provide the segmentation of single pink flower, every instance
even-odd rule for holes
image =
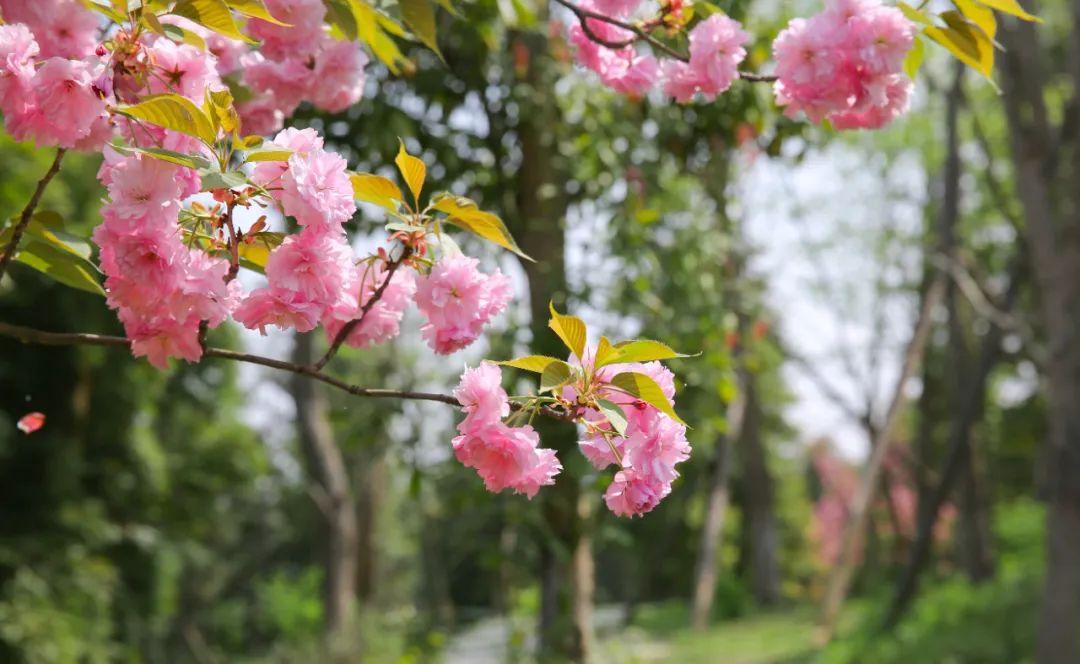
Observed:
[[[428,321],[422,328],[423,336],[437,353],[448,354],[468,346],[479,337],[484,326],[507,306],[512,295],[509,279],[498,270],[489,276],[478,271],[476,259],[464,256],[454,256],[440,261],[420,284],[416,298],[417,305]]]
[[[281,177],[283,190],[281,200],[285,213],[295,218],[300,225],[330,228],[338,228],[352,217],[356,210],[352,186],[347,173],[347,164],[341,156],[321,150],[314,150],[304,154],[294,154],[288,161],[288,171]]]

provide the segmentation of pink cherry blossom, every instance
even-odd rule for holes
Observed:
[[[641,473],[633,469],[625,469],[616,473],[604,496],[605,502],[609,509],[618,516],[639,516],[649,512],[656,507],[659,503],[670,491],[670,487],[665,485],[657,479]]]
[[[99,24],[97,16],[88,10],[77,0],[0,0],[0,12],[8,24],[23,23],[32,31],[39,46],[42,58],[56,57],[76,59],[91,55],[96,47]]]
[[[17,139],[33,138],[39,146],[50,145],[71,148],[80,140],[89,136],[96,120],[104,112],[105,104],[91,88],[96,73],[88,63],[54,57],[48,59],[36,72],[29,84],[31,96],[21,112],[6,118],[9,132]]]
[[[340,112],[358,102],[362,96],[365,80],[364,69],[369,59],[356,41],[340,41],[325,37],[323,46],[315,57],[314,69],[309,78],[311,84],[308,96],[315,106],[332,113]]]
[[[293,216],[301,226],[338,227],[352,217],[356,209],[352,186],[347,173],[347,165],[344,159],[336,154],[317,149],[306,153],[293,154],[288,161],[288,170],[281,178],[283,190],[281,201],[286,214]]]
[[[654,86],[660,75],[660,65],[652,55],[642,54],[630,45],[617,49],[608,48],[593,41],[578,22],[569,28],[569,40],[575,47],[579,63],[597,73],[605,85],[631,97],[641,97]],[[587,26],[594,35],[608,42],[617,43],[626,41],[633,37],[633,33],[605,22],[594,19],[587,19]]]
[[[455,398],[461,403],[467,416],[462,426],[463,430],[473,430],[490,425],[509,415],[510,409],[508,396],[501,386],[502,373],[497,364],[484,362],[474,369],[466,368],[454,393]]]
[[[317,326],[321,308],[316,304],[305,301],[299,293],[292,291],[267,287],[255,290],[244,299],[233,313],[233,318],[249,329],[257,329],[265,335],[265,327],[273,325],[283,330],[294,329],[298,332],[309,332]]]
[[[292,291],[298,294],[299,300],[318,306],[318,318],[326,317],[332,310],[339,310],[355,300],[353,287],[357,280],[352,250],[343,232],[321,232],[309,227],[298,233],[287,237],[282,244],[271,252],[265,270],[270,286],[275,289]]]
[[[257,92],[265,94],[285,116],[291,115],[299,104],[308,97],[312,73],[305,60],[299,57],[288,57],[281,60],[273,60],[266,58],[262,52],[251,52],[244,55],[241,60],[245,84]]]
[[[152,64],[152,70],[148,80],[148,88],[151,93],[174,92],[202,104],[207,89],[220,89],[224,88],[216,68],[216,60],[212,54],[189,44],[178,44],[167,38],[158,38],[148,50]]]
[[[160,160],[148,158],[144,159],[121,159],[109,170],[107,188],[111,201],[110,212],[117,217],[125,219],[138,219],[159,214],[163,208],[174,206],[180,192],[176,179],[177,166]]]
[[[304,57],[313,54],[318,47],[323,33],[323,20],[326,13],[326,7],[321,0],[266,0],[266,6],[272,16],[288,25],[282,26],[258,19],[253,19],[249,22],[248,30],[251,35],[263,42],[261,49],[267,58],[279,60],[289,57]]]
[[[485,427],[464,432],[453,440],[454,454],[463,465],[475,469],[489,491],[498,492],[508,488],[532,498],[541,486],[552,484],[561,467],[553,451],[538,449],[539,435],[531,426],[510,427],[500,421]]]
[[[38,45],[29,29],[23,24],[0,25],[0,110],[5,115],[19,114],[23,112],[23,108],[29,92],[29,84],[34,75],[34,59],[39,51]]]
[[[303,155],[323,148],[323,140],[313,128],[299,129],[290,127],[279,132],[271,141],[271,145]],[[257,163],[252,172],[252,180],[257,183],[271,190],[272,195],[280,199],[282,183],[281,179],[288,168],[288,161],[267,161]]]
[[[642,3],[642,0],[593,0],[593,4],[597,11],[605,15],[617,18],[627,17],[635,12]]]
[[[125,331],[132,344],[132,352],[135,357],[145,357],[152,365],[161,370],[169,369],[168,359],[174,357],[184,359],[189,362],[198,362],[203,354],[198,340],[199,320],[193,319],[181,322],[169,319],[147,322],[142,321],[125,326]]]
[[[265,136],[281,130],[284,124],[285,114],[278,106],[270,95],[256,95],[252,99],[236,103],[235,107],[240,117],[242,132],[246,135],[254,135]]]
[[[738,66],[745,58],[746,52],[743,46],[750,38],[737,21],[721,14],[714,14],[695,26],[689,33],[689,62],[670,60],[664,62],[665,93],[681,103],[689,102],[697,92],[710,101],[723,91],[727,90],[738,75]]]
[[[509,279],[499,271],[487,276],[478,270],[476,258],[456,256],[441,260],[420,284],[416,299],[417,305],[428,321],[421,330],[424,338],[437,353],[448,354],[466,347],[478,338],[486,324],[505,308],[512,296]]]
[[[384,343],[400,333],[400,323],[406,309],[413,299],[417,287],[413,271],[399,268],[393,275],[381,298],[371,306],[361,322],[353,328],[344,342],[351,347],[363,348]],[[376,274],[372,271],[367,271],[363,274],[359,298],[352,298],[347,309],[332,311],[329,318],[323,321],[326,328],[328,339],[333,340],[347,322],[358,317],[362,307],[368,303],[385,280],[385,273]]]

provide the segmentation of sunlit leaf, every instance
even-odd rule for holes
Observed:
[[[355,197],[359,200],[378,205],[392,212],[397,212],[400,202],[404,201],[403,194],[395,183],[387,178],[369,173],[354,173],[350,175]]]
[[[596,350],[596,354],[594,360],[594,367],[599,368],[613,362],[618,355],[618,352],[610,342],[606,336],[601,336]]]
[[[554,308],[553,303],[549,303],[551,318],[548,325],[559,337],[564,343],[580,360],[584,360],[584,354],[587,337],[587,329],[585,323],[579,318],[573,316],[560,314]]]
[[[907,54],[903,64],[904,70],[908,77],[914,79],[925,58],[925,45],[922,39],[916,36],[913,42],[912,47]]]
[[[261,19],[270,23],[281,26],[289,27],[291,24],[285,23],[274,17],[269,11],[262,0],[226,0],[229,7],[241,14],[251,17]]]
[[[348,0],[353,16],[353,28],[355,35],[369,47],[371,51],[393,74],[398,75],[404,70],[411,69],[412,65],[402,52],[391,35],[403,36],[405,32],[391,19],[363,0]]]
[[[201,190],[206,191],[218,189],[231,189],[241,187],[249,184],[245,174],[235,171],[222,172],[214,170],[200,170],[201,182]]]
[[[935,26],[925,28],[925,34],[946,48],[964,63],[988,77],[991,75],[993,67],[993,45],[990,39],[981,28],[966,19],[958,12],[950,10],[941,14],[941,18],[946,21],[947,27],[942,28]]]
[[[405,148],[403,141],[399,140],[399,151],[394,161],[412,194],[419,207],[419,199],[426,176],[426,166],[422,160],[408,153]]]
[[[216,137],[212,122],[194,102],[177,94],[166,93],[144,97],[139,103],[132,105],[123,105],[115,108],[117,113],[195,137],[208,144],[212,144]]]
[[[536,373],[542,373],[548,365],[554,362],[561,362],[561,360],[549,356],[539,355],[529,355],[509,360],[498,362],[498,364]]]
[[[660,386],[650,377],[644,374],[636,372],[625,372],[617,375],[611,379],[610,384],[634,396],[659,410],[681,424],[686,424],[676,413]]]
[[[568,382],[572,374],[572,369],[567,363],[560,360],[557,360],[548,364],[541,373],[540,384],[540,390],[541,392],[553,389],[561,386]]]
[[[241,242],[239,246],[238,251],[242,266],[262,274],[264,270],[271,251],[281,244],[286,236],[282,233],[265,231],[254,234],[251,242]]]
[[[245,153],[244,158],[245,163],[260,162],[271,162],[276,161],[278,162],[287,161],[292,155],[294,151],[281,148],[268,148],[259,150],[252,150]]]
[[[439,194],[433,198],[433,208],[448,215],[447,221],[485,239],[511,251],[525,259],[532,261],[533,259],[523,252],[514,239],[505,224],[497,215],[479,209],[475,202],[465,197],[458,197],[447,194]]]
[[[898,7],[905,16],[910,20],[916,23],[926,26],[932,25],[933,23],[929,16],[921,10],[915,8],[904,2],[899,2]]]
[[[602,364],[598,362],[597,367],[612,363],[623,363],[644,362],[687,357],[687,355],[679,353],[662,342],[647,340],[632,340],[617,344],[615,348],[616,354]]]
[[[191,45],[204,51],[208,49],[204,38],[195,32],[173,24],[162,24],[164,34],[174,41]]]
[[[628,423],[627,417],[620,406],[608,400],[600,399],[597,402],[597,406],[600,411],[607,419],[613,430],[617,432],[620,436],[625,436]]]
[[[954,4],[967,19],[977,25],[988,36],[991,41],[995,38],[997,26],[994,12],[986,6],[974,0],[954,0]]]
[[[14,259],[32,268],[67,286],[99,295],[104,296],[105,292],[98,280],[95,268],[86,260],[70,252],[62,250],[44,242],[32,238],[23,240]]]
[[[428,0],[398,0],[402,17],[405,23],[420,40],[425,45],[441,57],[436,38],[435,6]]]
[[[187,18],[210,30],[227,37],[251,43],[256,43],[255,41],[240,32],[228,4],[223,0],[179,0],[170,13]]]
[[[1017,17],[1023,20],[1028,21],[1042,22],[1042,19],[1025,11],[1021,6],[1017,0],[979,0],[981,3],[1000,11]]]

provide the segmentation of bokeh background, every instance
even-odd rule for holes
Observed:
[[[298,124],[318,127],[356,169],[390,174],[399,136],[428,163],[430,185],[472,197],[504,218],[535,266],[461,237],[469,252],[512,276],[518,298],[481,344],[448,358],[434,356],[420,341],[414,311],[401,338],[378,350],[342,352],[333,370],[356,384],[448,391],[465,365],[532,352],[562,353],[545,327],[548,300],[586,319],[595,335],[657,338],[697,357],[670,362],[679,378],[678,404],[694,449],[671,496],[644,519],[617,519],[601,503],[609,473],[596,473],[575,453],[575,431],[546,424],[544,444],[561,450],[566,472],[536,499],[492,494],[450,454],[456,413],[444,405],[357,399],[260,368],[211,360],[162,373],[116,349],[26,346],[0,339],[0,660],[34,662],[524,662],[589,658],[596,662],[1016,662],[1032,659],[1044,561],[1044,506],[1039,500],[1047,424],[1042,385],[1047,359],[1022,237],[1025,233],[1002,98],[995,87],[931,48],[910,113],[882,132],[841,134],[778,115],[767,85],[739,82],[714,103],[683,106],[619,97],[573,66],[559,26],[569,15],[520,0],[477,0],[440,19],[442,60],[418,47],[415,73],[403,80],[372,64],[363,103],[336,117],[301,112]],[[121,333],[101,298],[61,287],[16,264],[0,288],[0,320],[51,330]],[[832,642],[821,639],[825,592],[864,462],[893,402],[901,403],[882,477],[856,548],[851,593],[839,604]],[[98,219],[97,157],[72,154],[42,203],[87,232]],[[15,214],[52,156],[0,138],[0,215]],[[770,39],[793,13],[813,13],[816,3],[718,2],[756,36],[747,68],[766,64]],[[233,328],[212,331],[213,344],[302,359],[323,345],[323,338],[263,337]],[[924,361],[901,382],[901,368],[931,281],[945,259],[955,276],[931,314]],[[1065,1],[1040,3],[1042,60],[1058,68],[1072,34]],[[349,228],[368,246],[383,236],[381,212],[364,206]],[[14,427],[31,410],[46,413],[46,426],[28,437]],[[1045,92],[1052,101],[1068,86],[1051,74]]]

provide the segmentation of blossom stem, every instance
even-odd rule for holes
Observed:
[[[387,289],[396,270],[408,259],[412,252],[412,247],[405,245],[400,257],[389,262],[386,272],[386,277],[367,302],[362,305],[359,316],[348,322],[344,325],[335,337],[323,357],[311,367],[318,372],[331,360],[354,329],[361,324],[369,312],[382,297]]]
[[[23,210],[18,221],[13,230],[11,238],[0,256],[0,279],[5,273],[8,265],[16,253],[17,247],[26,229],[29,224],[47,186],[59,171],[64,156],[66,152],[66,148],[59,148],[51,165],[47,171],[39,181],[36,188],[26,206]]]

